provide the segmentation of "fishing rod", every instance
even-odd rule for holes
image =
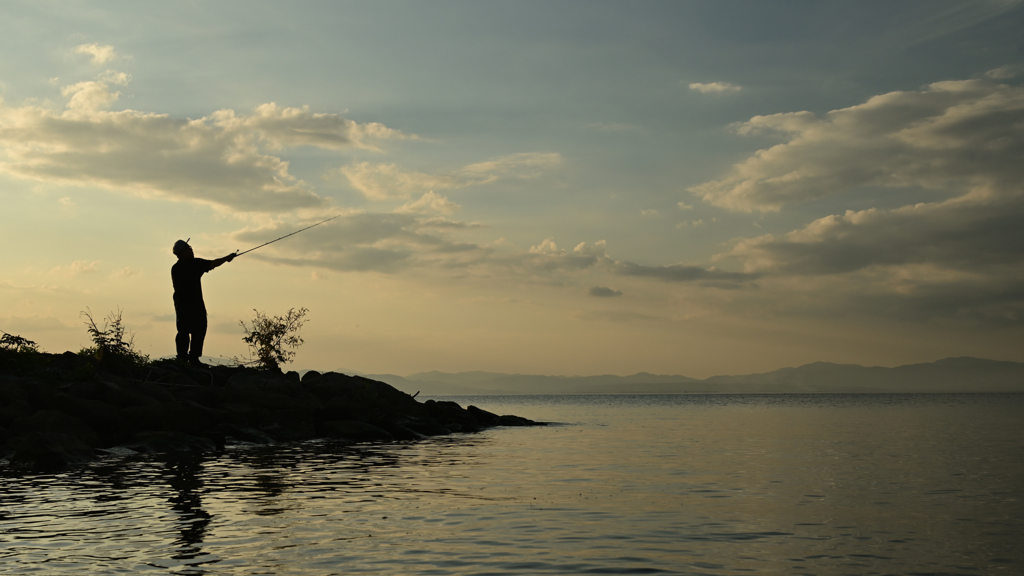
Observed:
[[[340,214],[330,218],[283,236],[270,241],[245,251],[245,252],[236,252],[235,257],[251,252],[260,248],[301,232],[320,225],[337,218],[341,216]]]

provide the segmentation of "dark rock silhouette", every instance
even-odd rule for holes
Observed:
[[[240,367],[214,366],[201,370],[169,360],[157,361],[131,372],[107,373],[96,359],[71,353],[22,355],[0,350],[0,454],[13,466],[53,469],[90,461],[117,447],[145,453],[189,453],[219,450],[231,442],[268,443],[330,438],[355,442],[412,440],[457,432],[473,432],[495,426],[543,425],[518,416],[500,416],[475,407],[464,408],[453,402],[419,401],[385,383],[361,377],[309,371],[301,379],[296,372],[283,373]]]

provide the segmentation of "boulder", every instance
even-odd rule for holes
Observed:
[[[389,441],[394,439],[393,435],[383,428],[359,421],[355,420],[336,420],[322,423],[319,428],[320,435],[324,437],[338,439],[346,439],[354,441]]]
[[[213,451],[223,446],[223,442],[218,443],[211,439],[192,435],[183,432],[162,430],[147,430],[138,433],[128,442],[123,446],[138,452],[164,454]]]
[[[44,432],[35,431],[18,435],[10,441],[10,446],[13,450],[10,458],[12,463],[35,469],[50,470],[61,469],[71,465],[86,463],[95,459],[95,453],[92,447],[80,439],[72,435],[58,432]]]

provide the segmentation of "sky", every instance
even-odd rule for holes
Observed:
[[[569,375],[656,373],[696,377],[761,372],[818,361],[893,366],[959,356],[1024,361],[1024,4],[1019,1],[824,2],[389,1],[385,2],[4,2],[0,12],[0,329],[35,341],[51,353],[90,345],[81,312],[98,318],[118,309],[143,354],[173,356],[172,243],[188,238],[198,257],[217,259],[336,215],[335,220],[243,256],[205,275],[203,283],[210,324],[208,357],[245,357],[240,321],[303,307],[309,309],[293,368],[403,374],[434,370]]]

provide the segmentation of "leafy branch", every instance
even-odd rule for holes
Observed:
[[[269,316],[254,309],[255,315],[250,326],[243,321],[239,322],[245,334],[243,341],[249,346],[249,357],[246,361],[235,356],[232,360],[242,365],[255,366],[268,370],[278,370],[281,364],[290,362],[295,356],[294,349],[303,344],[303,338],[297,333],[305,323],[305,319],[308,309],[303,307],[297,310],[292,308],[283,316]]]
[[[39,352],[39,348],[37,343],[17,335],[11,334],[1,330],[2,334],[0,337],[0,350],[11,351],[11,352],[29,354]]]
[[[86,318],[85,324],[88,332],[93,340],[94,346],[81,349],[79,354],[94,357],[104,365],[132,368],[146,365],[149,361],[149,356],[144,354],[135,347],[134,340],[134,333],[128,332],[122,321],[122,312],[120,308],[106,316],[101,327],[97,324],[91,313],[88,308],[80,314]]]

